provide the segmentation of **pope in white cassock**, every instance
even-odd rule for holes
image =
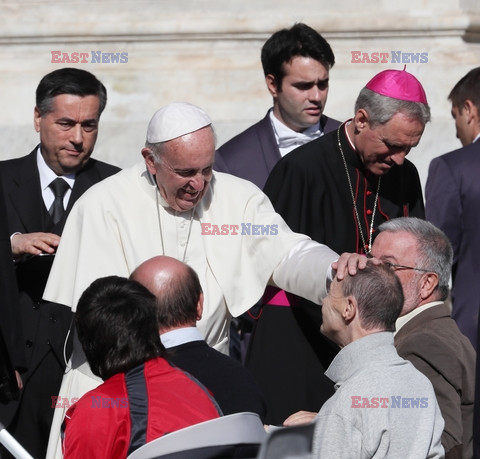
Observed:
[[[326,294],[326,285],[333,264],[338,273],[364,267],[365,257],[347,253],[340,257],[326,246],[312,241],[306,236],[292,232],[260,189],[251,183],[227,174],[213,172],[215,138],[210,118],[202,109],[188,103],[172,103],[157,111],[149,122],[146,144],[142,151],[144,161],[93,186],[77,201],[68,218],[44,295],[45,299],[75,308],[80,295],[95,279],[109,275],[128,276],[139,264],[156,255],[167,255],[183,261],[193,267],[199,275],[205,298],[203,319],[197,324],[209,345],[228,353],[228,334],[230,318],[242,314],[261,297],[268,283],[318,303]],[[74,340],[74,348],[59,395],[70,400],[81,396],[102,382],[91,373],[78,340]],[[51,431],[47,458],[61,457],[60,428],[65,412],[57,407]]]

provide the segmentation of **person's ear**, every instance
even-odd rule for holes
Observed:
[[[40,132],[40,127],[41,115],[37,107],[35,107],[34,110],[34,126],[35,130],[37,133]]]
[[[467,117],[467,118],[468,123],[474,122],[478,125],[479,119],[479,115],[478,110],[475,104],[469,99],[466,99],[464,103],[462,113],[464,112]]]
[[[275,78],[272,74],[268,74],[265,78],[266,84],[269,91],[273,98],[277,97],[279,92],[280,92],[276,82]]]
[[[149,173],[153,175],[156,175],[157,171],[157,164],[156,164],[154,159],[154,155],[151,149],[146,147],[141,150],[141,152],[143,157],[145,161],[146,166]]]
[[[356,113],[353,121],[355,125],[355,128],[356,132],[360,132],[369,126],[369,117],[367,111],[362,108],[360,108]]]
[[[197,303],[197,321],[201,320],[203,313],[203,307],[204,297],[203,292],[201,292]]]
[[[428,272],[423,275],[421,281],[420,289],[420,293],[422,300],[429,298],[437,287],[439,282],[438,279],[438,274],[434,272]]]
[[[350,323],[355,317],[357,313],[358,308],[358,304],[356,298],[350,295],[351,296],[346,297],[346,302],[344,308],[342,312],[342,316],[343,318],[346,323]]]

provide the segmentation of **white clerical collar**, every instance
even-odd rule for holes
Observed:
[[[167,333],[160,334],[160,338],[162,343],[166,349],[183,344],[194,341],[204,340],[204,338],[200,332],[196,327],[185,327],[165,332]]]
[[[414,309],[408,313],[398,318],[395,325],[397,330],[393,333],[395,334],[408,322],[419,314],[428,309],[432,307],[437,306],[444,303],[441,301],[435,301],[433,302],[427,303]]]
[[[475,138],[472,143],[476,142],[479,138],[480,140],[480,132]]]
[[[324,134],[320,126],[320,121],[302,132],[297,132],[291,129],[276,118],[272,108],[269,113],[269,117],[271,122],[274,133],[281,155],[284,156],[292,150],[321,136]]]
[[[355,152],[356,150],[356,148],[350,137],[348,130],[348,126],[350,125],[353,120],[354,119],[351,119],[347,121],[344,126],[345,132],[346,137],[351,147]]]

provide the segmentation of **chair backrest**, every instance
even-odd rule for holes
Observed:
[[[296,426],[280,428],[269,433],[267,437],[261,446],[258,454],[257,459],[312,459],[312,447],[315,423],[313,422],[308,424]]]
[[[181,459],[185,458],[204,459],[219,457],[219,451],[223,451],[220,457],[235,457],[240,458],[255,457],[258,448],[267,435],[258,414],[245,412],[232,414],[190,426],[163,436],[148,443],[138,449],[128,456],[128,459],[149,459],[160,458],[165,459],[169,458]],[[252,449],[247,446],[251,446],[255,449],[252,456]],[[242,453],[242,444],[246,447]]]

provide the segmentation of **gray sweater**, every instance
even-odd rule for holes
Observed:
[[[313,447],[313,458],[344,459],[374,458],[405,459],[444,458],[444,451],[440,441],[444,424],[431,383],[424,375],[414,368],[411,363],[399,357],[393,344],[393,333],[382,332],[372,334],[352,342],[340,351],[325,373],[335,384],[336,392],[323,406],[317,416]]]

